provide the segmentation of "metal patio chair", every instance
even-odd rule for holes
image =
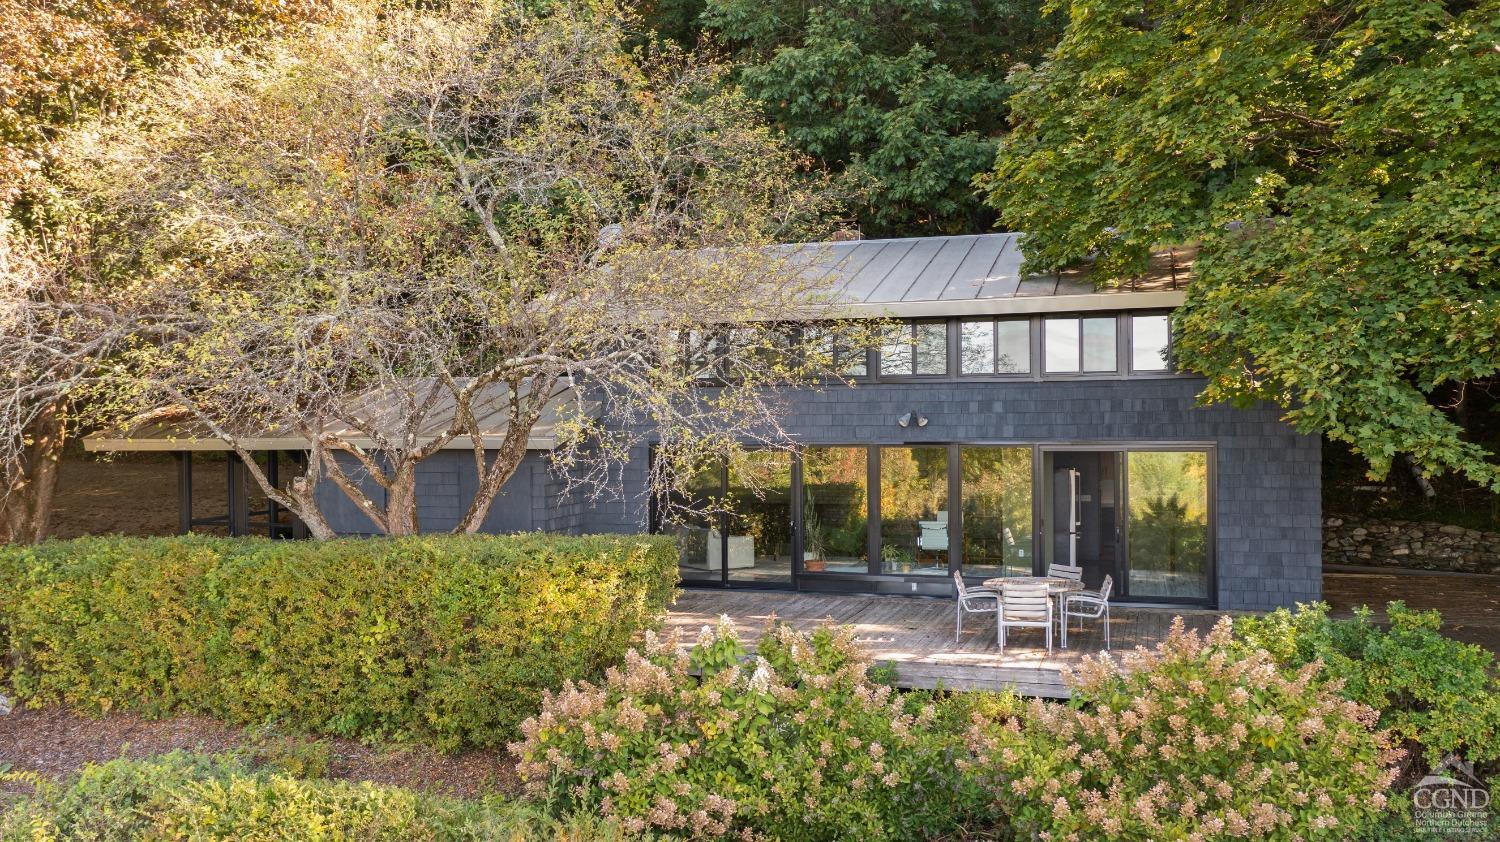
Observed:
[[[1050,655],[1052,648],[1053,600],[1046,582],[1004,583],[1000,595],[1000,611],[997,622],[1000,651],[1004,651],[1008,628],[1036,627],[1044,630],[1047,650]]]
[[[964,613],[983,614],[998,614],[1000,594],[991,589],[982,587],[966,588],[960,572],[954,571],[953,576],[956,588],[956,621],[955,644],[960,640]]]
[[[1072,566],[1054,563],[1048,565],[1046,576],[1048,577],[1069,579],[1075,581],[1081,581],[1083,572],[1082,566]]]
[[[1082,619],[1098,619],[1102,617],[1104,622],[1104,638],[1106,651],[1110,649],[1110,625],[1109,604],[1113,583],[1111,575],[1105,575],[1098,592],[1088,591],[1069,593],[1064,596],[1061,621],[1063,625],[1062,640],[1062,647],[1067,649],[1067,624],[1070,617],[1080,618],[1080,628]]]

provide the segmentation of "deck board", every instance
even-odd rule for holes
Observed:
[[[1068,650],[1056,645],[1049,656],[1040,629],[1010,630],[1005,652],[998,650],[994,622],[978,615],[966,615],[963,636],[954,641],[954,602],[950,599],[736,590],[685,590],[669,614],[666,625],[681,631],[685,645],[693,643],[701,626],[714,624],[720,614],[729,616],[745,644],[752,647],[773,617],[806,632],[826,621],[854,627],[856,640],[878,661],[893,665],[898,686],[923,689],[988,690],[1012,689],[1023,695],[1065,699],[1069,693],[1062,676],[1063,668],[1104,650],[1103,627],[1099,621],[1084,621],[1081,630],[1076,620],[1070,629]],[[1187,627],[1206,631],[1224,614],[1212,611],[1112,607],[1111,639],[1115,653],[1165,640],[1173,618],[1181,615]]]

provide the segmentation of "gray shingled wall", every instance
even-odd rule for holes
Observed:
[[[424,461],[417,469],[418,519],[423,532],[447,532],[455,528],[472,500],[478,484],[472,451],[445,450]],[[483,523],[485,532],[504,533],[553,528],[549,521],[555,507],[547,492],[550,481],[546,464],[539,453],[529,453],[494,501]],[[341,534],[356,535],[376,532],[374,525],[332,481],[326,479],[318,488],[319,505],[332,527]],[[351,457],[340,457],[340,465],[360,482],[362,490],[379,504],[384,500],[384,491],[361,471]],[[569,531],[565,523],[559,531]]]
[[[941,381],[837,387],[791,395],[787,427],[808,444],[962,442],[1187,442],[1216,444],[1216,549],[1219,609],[1265,609],[1321,598],[1320,440],[1291,432],[1274,408],[1197,407],[1194,400],[1203,383],[1195,378],[1168,378],[1031,382],[981,382]],[[561,494],[563,483],[550,474],[540,453],[529,455],[522,471],[508,486],[485,525],[493,531],[544,529],[572,533],[645,531],[650,514],[643,494],[646,451],[641,447],[623,471],[623,488],[599,503]],[[420,475],[423,529],[443,530],[453,527],[473,491],[472,456],[455,451],[442,453],[424,465]],[[330,483],[323,491],[331,518],[340,531],[367,532],[368,524]],[[913,410],[931,419],[927,428],[899,428],[896,418]]]
[[[1004,441],[1056,443],[1130,441],[1212,443],[1216,445],[1217,515],[1216,553],[1219,608],[1260,610],[1321,598],[1320,439],[1297,434],[1279,420],[1280,410],[1268,408],[1197,407],[1194,399],[1204,383],[1196,378],[1166,378],[1029,382],[934,382],[867,385],[796,394],[786,426],[804,442],[814,444]],[[583,532],[634,532],[648,528],[648,510],[643,497],[585,507],[577,526]],[[643,487],[644,448],[626,469],[626,488]],[[931,419],[926,428],[900,428],[895,419],[912,410]]]

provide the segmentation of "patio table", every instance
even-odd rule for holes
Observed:
[[[1061,622],[1061,648],[1067,649],[1067,625],[1063,610],[1063,604],[1068,594],[1081,591],[1085,588],[1080,581],[1060,577],[1038,576],[1012,576],[988,579],[982,582],[984,587],[999,591],[1009,584],[1030,584],[1045,583],[1048,587],[1048,595],[1057,597],[1058,605],[1058,618]],[[997,611],[997,623],[999,618]]]

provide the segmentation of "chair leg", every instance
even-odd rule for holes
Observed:
[[[1111,647],[1110,638],[1110,615],[1108,602],[1104,607],[1104,623],[1105,627],[1104,632],[1106,651],[1109,651]]]
[[[963,611],[961,605],[956,607],[955,643],[959,642],[961,636],[962,622],[962,615]]]

